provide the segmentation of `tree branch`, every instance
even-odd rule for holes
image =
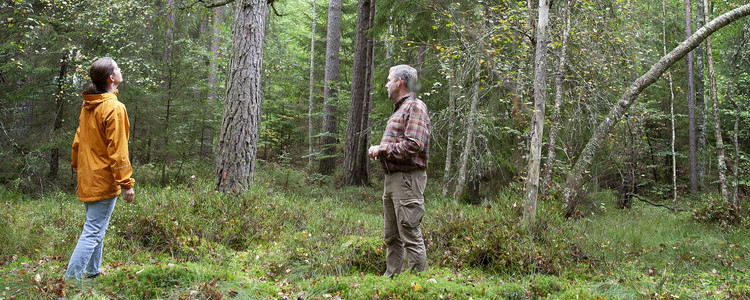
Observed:
[[[654,206],[660,207],[664,207],[673,211],[688,211],[687,209],[671,207],[667,205],[653,202],[634,193],[628,193],[628,195],[639,200],[643,202],[645,202]]]

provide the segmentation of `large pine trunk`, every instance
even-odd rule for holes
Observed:
[[[695,99],[695,119],[696,141],[697,171],[698,184],[702,185],[706,178],[704,175],[706,167],[706,157],[705,153],[706,137],[706,130],[705,113],[706,109],[704,79],[705,75],[704,68],[704,51],[701,43],[695,50],[695,72],[694,77]],[[704,24],[704,13],[703,0],[697,0],[696,11],[696,28],[701,28]]]
[[[231,56],[226,85],[227,90],[222,121],[221,131],[217,146],[217,161],[216,166],[217,190],[221,192],[239,192],[245,189],[255,170],[260,108],[262,101],[261,81],[263,56],[263,42],[265,33],[267,4],[265,0],[242,0],[236,7],[233,30],[233,42]]]
[[[653,65],[650,70],[633,82],[619,100],[611,109],[607,116],[598,126],[593,135],[589,140],[567,177],[566,183],[563,194],[566,210],[566,216],[570,217],[575,213],[577,194],[583,183],[583,178],[592,162],[594,155],[599,149],[601,144],[606,138],[611,130],[634,102],[641,91],[655,82],[670,66],[683,57],[714,32],[730,23],[750,14],[750,4],[746,4],[722,15],[711,21],[701,28]]]
[[[358,16],[356,28],[356,35],[352,73],[350,106],[349,104],[348,119],[345,146],[344,172],[345,176],[345,183],[348,185],[365,185],[368,180],[368,174],[367,169],[362,167],[367,155],[367,145],[362,145],[362,137],[368,129],[363,121],[367,116],[366,111],[369,100],[369,53],[369,39],[366,32],[370,29],[370,16],[371,0],[359,0],[358,7]]]
[[[321,144],[323,157],[320,161],[319,169],[322,174],[332,174],[335,168],[336,150],[338,132],[337,105],[338,101],[337,88],[339,76],[339,53],[340,45],[342,4],[340,0],[331,0],[329,3],[329,11],[327,31],[326,64],[325,74],[322,134]]]

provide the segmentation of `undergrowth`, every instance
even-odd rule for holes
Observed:
[[[539,203],[537,226],[526,229],[520,226],[521,195],[512,190],[499,192],[499,196],[476,205],[462,204],[439,196],[440,187],[430,181],[426,193],[426,214],[422,226],[428,252],[428,271],[421,274],[403,274],[391,280],[381,277],[385,267],[385,249],[382,239],[382,181],[375,180],[372,187],[339,187],[331,176],[311,176],[291,168],[268,166],[260,169],[252,188],[238,195],[214,193],[212,178],[195,177],[166,187],[139,183],[135,203],[118,202],[105,241],[103,276],[78,283],[60,280],[83,223],[83,206],[70,194],[57,190],[35,197],[1,187],[0,252],[0,299],[13,297],[152,298],[214,299],[223,298],[334,298],[442,298],[479,299],[577,298],[722,297],[749,297],[747,245],[750,240],[743,223],[728,227],[721,224],[694,222],[692,213],[677,213],[636,203],[627,211],[604,205],[576,220],[562,219],[560,203],[552,198]]]

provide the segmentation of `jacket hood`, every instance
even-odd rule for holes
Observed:
[[[83,108],[89,110],[94,109],[100,104],[107,101],[111,100],[116,99],[118,92],[114,90],[114,92],[105,93],[101,94],[93,94],[86,92],[82,94],[84,101]]]

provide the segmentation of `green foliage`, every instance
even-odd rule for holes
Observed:
[[[717,197],[714,195],[709,195],[711,196],[702,197],[696,209],[693,210],[693,219],[699,222],[719,225],[725,228],[734,228],[747,226],[747,211],[741,207],[730,202],[722,200],[721,197]]]

